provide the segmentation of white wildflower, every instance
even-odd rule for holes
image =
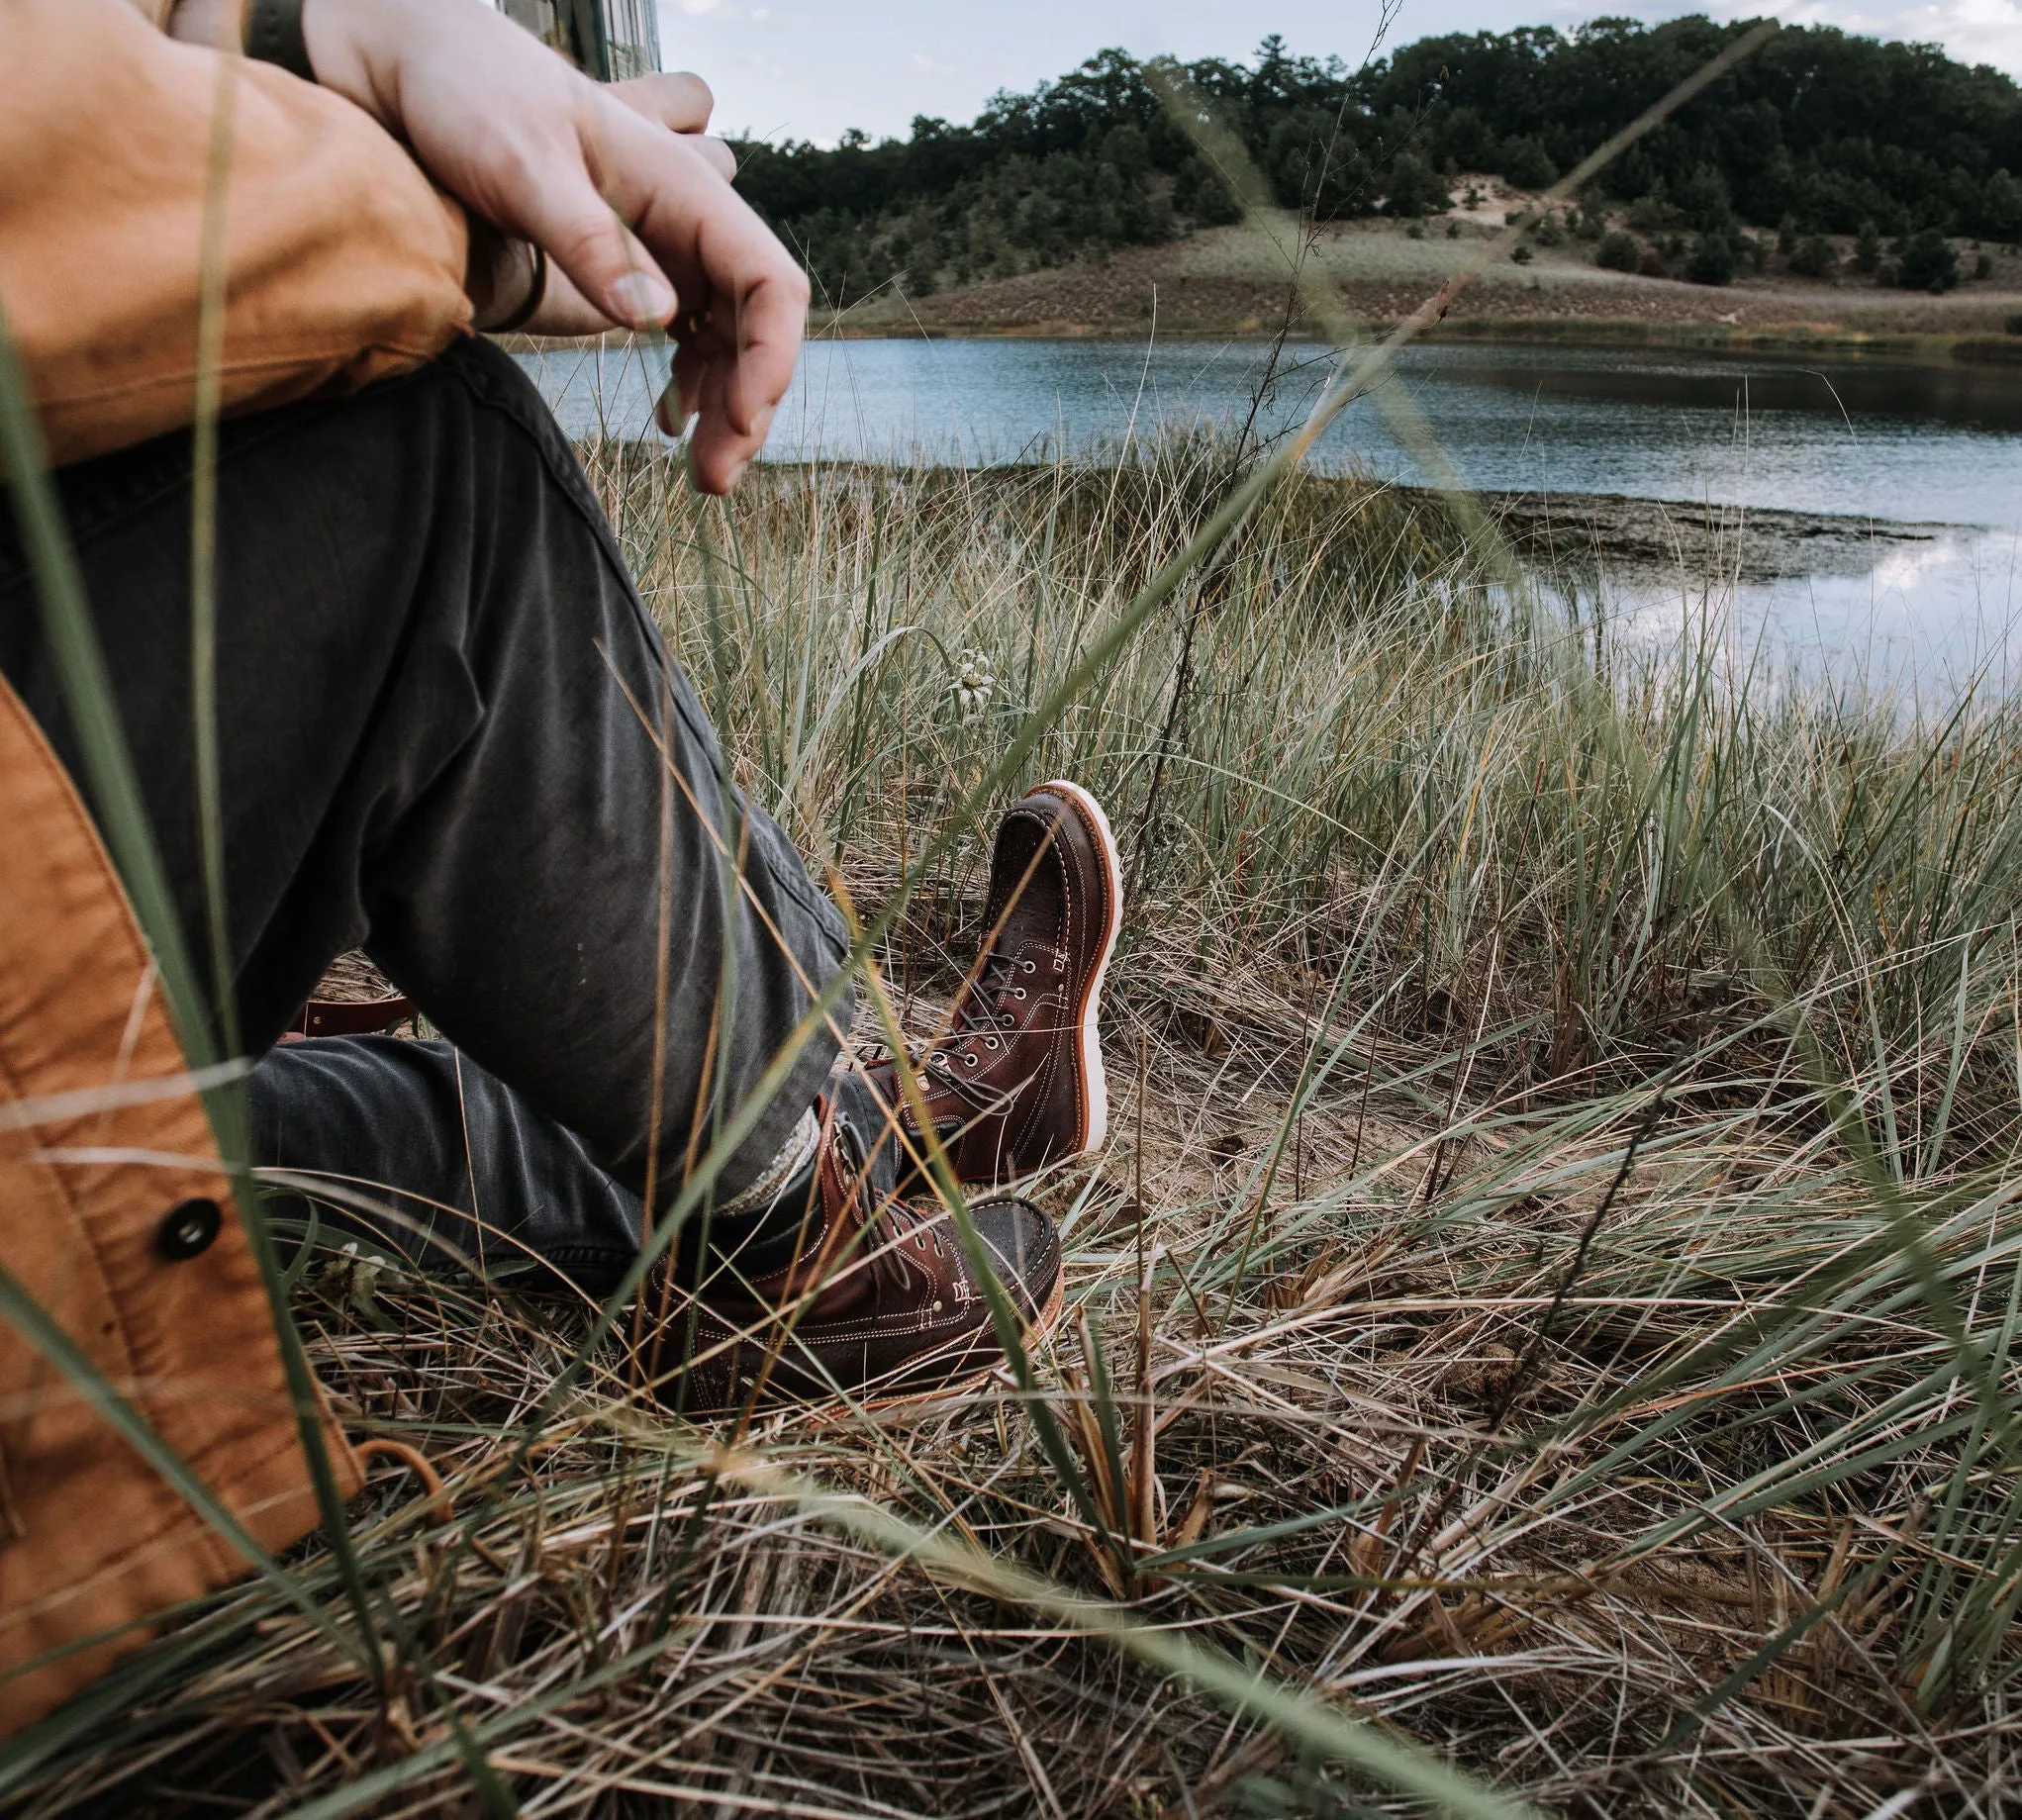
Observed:
[[[951,687],[962,712],[962,719],[965,724],[974,722],[982,718],[995,692],[996,682],[984,653],[968,648],[960,656],[957,675]]]

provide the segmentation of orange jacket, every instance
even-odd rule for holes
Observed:
[[[272,1554],[315,1525],[319,1517],[263,1288],[125,895],[80,799],[16,693],[0,678],[0,1268],[64,1333],[98,1376],[84,1386],[5,1319],[0,1319],[0,1738],[32,1722],[148,1637],[155,1615],[250,1571],[244,1538]],[[111,1425],[89,1395],[110,1387],[194,1473],[242,1533],[228,1541]],[[344,1495],[357,1488],[358,1469],[340,1435],[326,1429],[336,1480]],[[194,1245],[181,1222],[201,1215]]]
[[[0,1737],[30,1723],[145,1638],[158,1613],[241,1575],[319,1518],[264,1293],[125,895],[82,803],[18,697],[0,680],[0,1269],[65,1335],[72,1369],[0,1317]],[[282,72],[171,42],[157,29],[169,0],[0,0],[0,314],[22,356],[54,460],[73,461],[190,423],[194,414],[202,241],[218,100],[231,95],[222,402],[232,411],[353,387],[431,356],[466,328],[464,219],[385,132],[351,104]],[[109,1389],[202,1484],[229,1541],[114,1427],[95,1400]],[[326,1428],[337,1490],[354,1491],[359,1471],[340,1436]],[[191,1207],[225,1211],[208,1244],[187,1243]]]
[[[347,101],[277,69],[169,40],[157,29],[170,0],[0,0],[0,310],[24,359],[55,462],[70,462],[191,422],[194,410],[202,243],[219,101],[230,93],[222,398],[227,411],[262,408],[317,392],[349,390],[432,356],[467,328],[465,218],[379,125]]]

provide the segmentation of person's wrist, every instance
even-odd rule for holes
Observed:
[[[390,130],[395,130],[398,56],[414,27],[405,0],[300,0],[300,31],[316,82],[360,106]],[[249,0],[175,0],[164,22],[168,35],[182,42],[220,48],[241,45],[250,9]]]
[[[472,328],[480,333],[505,334],[524,330],[538,313],[546,294],[549,272],[546,252],[523,240],[509,239],[474,216],[471,220],[471,249],[465,288],[472,304]]]
[[[398,132],[398,69],[400,56],[419,24],[406,0],[302,0],[301,19],[304,42],[319,84],[357,105],[390,131]]]

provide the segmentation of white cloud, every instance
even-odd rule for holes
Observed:
[[[953,65],[939,61],[921,52],[915,51],[910,57],[910,65],[915,73],[936,78],[952,78],[958,73]]]
[[[1987,63],[2022,77],[2022,5],[2016,0],[1920,0],[1902,5],[1847,3],[1843,0],[1790,0],[1776,15],[1787,26],[1834,26],[1853,35],[1937,45],[1953,57],[1969,63]],[[1583,22],[1603,10],[1589,0],[1558,0],[1540,11],[1568,24]],[[1721,20],[1761,17],[1760,0],[1710,0],[1702,9]],[[1632,11],[1653,23],[1682,11],[1681,5],[1645,0]]]
[[[2011,71],[2022,71],[2022,9],[2011,0],[1942,0],[1937,4],[1918,5],[1879,17],[1873,26],[1863,25],[1860,29],[1916,41],[1938,43],[1955,56],[1970,62],[1987,62]],[[1817,23],[1840,23],[1822,16]]]
[[[1940,45],[1952,56],[1971,63],[1987,62],[2011,71],[2022,70],[2022,8],[2012,0],[1934,0],[1890,9],[1836,4],[1831,0],[1800,0],[1780,15],[1789,25],[1833,26],[1859,35]],[[1739,8],[1722,9],[1739,14]]]

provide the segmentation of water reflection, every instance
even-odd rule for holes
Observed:
[[[1829,679],[1840,688],[1931,707],[1968,691],[2007,693],[2022,681],[2022,540],[2014,531],[1959,529],[1918,546],[1885,550],[1867,575],[1794,575],[1738,585],[1647,571],[1594,577],[1547,592],[1590,615],[1598,607],[1619,638],[1646,648],[1708,638],[1724,669],[1734,676],[1754,675],[1758,686],[1789,676]]]
[[[2022,367],[1974,366],[1867,360],[1816,364],[1796,358],[1694,356],[1688,360],[1674,353],[1525,349],[1512,361],[1506,349],[1465,349],[1475,357],[1462,366],[1451,357],[1464,350],[1426,350],[1455,379],[1528,394],[1599,401],[1637,408],[1661,407],[1725,414],[1813,413],[1830,417],[1902,419],[2006,433],[2022,432]]]
[[[2022,368],[1928,367],[1542,346],[1432,345],[1404,351],[1396,382],[1425,417],[1465,483],[1486,491],[1596,494],[1929,523],[1953,528],[1912,547],[1878,544],[1875,563],[1743,584],[1731,592],[1736,637],[1781,643],[1805,664],[1848,675],[1959,679],[1985,663],[2005,675],[2022,511]],[[773,457],[988,462],[1102,451],[1164,424],[1233,424],[1252,406],[1263,356],[1257,345],[972,339],[835,341],[811,345],[772,434]],[[530,355],[527,362],[571,431],[650,435],[651,408],[665,377],[663,352]],[[1412,484],[1428,478],[1371,398],[1344,412],[1312,458],[1321,469],[1360,467]],[[1638,571],[1610,578],[1615,603],[1632,624],[1661,625],[1686,609],[1694,578]],[[1325,369],[1309,348],[1265,399],[1260,420],[1273,432],[1302,418]]]

